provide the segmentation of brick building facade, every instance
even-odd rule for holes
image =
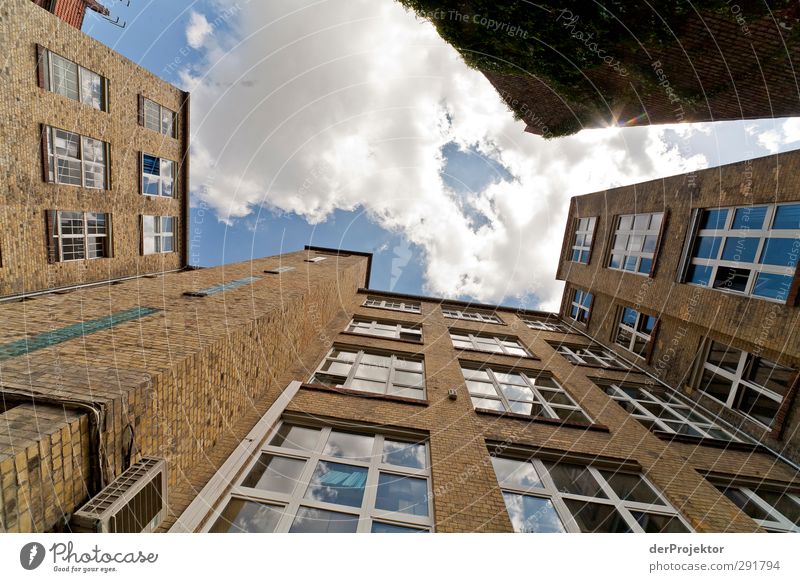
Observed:
[[[91,10],[103,15],[109,15],[108,9],[96,0],[32,0],[35,4],[49,11],[68,24],[80,30],[87,10]]]
[[[797,407],[798,373],[800,366],[800,310],[798,306],[798,256],[800,252],[800,200],[795,169],[800,161],[796,151],[572,198],[557,277],[567,282],[561,313],[579,329],[614,353],[626,357],[651,374],[655,383],[662,382],[684,393],[751,436],[796,462],[800,457],[800,414]]]
[[[794,83],[793,64],[800,56],[796,30],[798,13],[796,6],[780,7],[772,12],[755,2],[746,6],[730,3],[725,9],[694,14],[680,30],[669,30],[669,43],[654,43],[634,26],[631,31],[632,38],[623,40],[598,36],[591,22],[575,21],[555,9],[550,18],[559,19],[566,37],[591,34],[602,55],[623,66],[627,73],[623,75],[597,58],[597,66],[580,68],[585,78],[573,89],[575,96],[529,71],[520,71],[514,75],[488,71],[482,71],[508,105],[526,124],[526,131],[545,137],[573,133],[585,128],[790,117],[800,113],[800,96]],[[563,54],[553,51],[553,60],[566,60]],[[581,37],[574,40],[574,47],[582,46]],[[576,66],[567,60],[567,67]]]
[[[1,72],[0,133],[4,173],[0,199],[0,296],[22,296],[39,291],[182,268],[187,264],[185,235],[188,200],[188,94],[174,87],[27,0],[6,1],[0,23],[0,35],[20,42],[7,43],[6,65]]]

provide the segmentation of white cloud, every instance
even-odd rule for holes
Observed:
[[[664,142],[664,127],[593,130],[550,142],[523,132],[484,76],[466,67],[453,49],[442,41],[429,23],[418,21],[394,0],[359,0],[297,4],[298,0],[245,4],[229,29],[205,45],[205,62],[183,76],[193,93],[193,141],[192,182],[196,192],[225,222],[247,216],[259,207],[298,213],[314,224],[323,221],[335,209],[364,208],[368,216],[386,229],[399,232],[425,252],[425,292],[448,296],[468,294],[488,303],[533,292],[542,299],[542,308],[556,308],[562,287],[554,278],[570,196],[706,166],[703,155],[686,156]],[[514,179],[497,183],[471,195],[467,206],[441,182],[442,147],[453,141],[465,148],[471,145],[504,164]],[[478,212],[489,218],[477,229],[468,215]],[[704,129],[679,127],[681,138]]]
[[[193,10],[190,15],[190,19],[186,31],[187,42],[192,48],[199,49],[204,45],[207,39],[212,32],[213,28],[204,15]]]

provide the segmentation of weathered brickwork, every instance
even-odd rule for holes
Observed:
[[[188,189],[185,159],[188,149],[188,95],[99,43],[28,0],[9,0],[0,7],[0,36],[16,41],[6,43],[5,65],[0,72],[0,157],[3,161],[0,194],[0,297],[146,273],[173,270],[185,266],[185,211]],[[41,125],[49,125],[110,143],[110,189],[101,190],[49,183],[43,180]],[[45,212],[49,210],[106,212],[112,215],[113,257],[47,264]],[[37,73],[37,44],[109,79],[109,112],[102,111],[39,87]],[[177,162],[175,198],[155,197],[140,195],[139,158],[141,151]],[[175,252],[141,256],[140,215],[176,216]],[[178,140],[140,126],[138,122],[138,97],[140,93],[178,113]]]
[[[692,209],[794,201],[800,200],[797,169],[800,165],[798,152],[787,153],[577,197],[572,200],[557,277],[568,282],[562,310],[566,314],[569,290],[575,288],[589,291],[595,295],[588,327],[578,325],[588,334],[624,357],[635,359],[660,380],[694,395],[703,405],[795,461],[800,459],[800,418],[796,397],[788,406],[780,437],[691,389],[699,349],[706,337],[767,358],[795,369],[800,368],[800,309],[794,306],[677,282],[681,254],[686,243]],[[609,247],[612,243],[615,216],[637,212],[666,212],[666,222],[657,256],[654,277],[647,277],[607,268]],[[660,320],[649,364],[614,343],[620,306],[632,307],[646,314],[659,316]],[[586,265],[568,260],[575,217],[598,217],[590,263]]]
[[[627,71],[636,71],[638,75],[621,75],[603,64],[583,70],[585,80],[578,98],[568,95],[532,74],[510,75],[484,71],[486,76],[509,106],[527,123],[526,131],[546,137],[566,125],[575,129],[620,125],[627,126],[796,116],[800,108],[793,65],[800,56],[800,49],[794,32],[790,32],[797,21],[796,7],[765,13],[764,7],[754,3],[746,6],[730,3],[727,10],[716,13],[703,13],[689,19],[683,30],[675,30],[676,41],[657,46],[638,34],[635,43],[611,38],[597,38],[598,44],[605,54],[614,56]],[[590,34],[592,24],[580,22],[578,29]],[[571,33],[564,18],[565,35]],[[555,10],[553,18],[561,16]]]
[[[661,440],[632,418],[597,386],[593,379],[645,381],[645,375],[574,365],[557,353],[551,344],[563,340],[586,346],[589,341],[581,335],[531,330],[512,309],[497,311],[504,323],[491,324],[444,318],[438,300],[421,298],[421,314],[363,306],[365,298],[377,292],[362,289],[353,300],[343,300],[340,313],[330,321],[316,344],[307,346],[285,378],[306,383],[285,409],[287,414],[323,419],[345,426],[355,422],[417,431],[426,435],[430,444],[435,531],[443,532],[506,532],[512,529],[491,463],[491,456],[513,445],[536,450],[561,451],[566,459],[575,454],[634,461],[697,531],[758,531],[758,527],[704,478],[705,472],[726,470],[731,474],[791,483],[797,481],[797,471],[768,452],[719,448]],[[474,411],[461,370],[461,361],[502,365],[549,372],[573,396],[595,423],[590,427],[504,417]],[[403,354],[415,354],[424,356],[426,400],[410,402],[318,387],[309,381],[331,344]],[[512,336],[520,340],[534,357],[522,358],[472,351],[456,352],[448,335],[451,328]],[[350,334],[344,331],[352,316],[422,324],[423,343]],[[210,459],[206,481],[228,456],[221,454]],[[256,410],[238,433],[240,440],[260,418]],[[182,500],[188,505],[201,487],[184,493]],[[215,450],[232,450],[239,441],[234,440]],[[378,292],[381,297],[403,300],[409,298]],[[456,389],[457,399],[450,399],[448,390]]]
[[[342,309],[341,297],[352,297],[365,280],[366,262],[362,257],[332,257],[323,263],[308,263],[306,251],[234,265],[141,278],[3,304],[4,327],[0,335],[0,346],[136,307],[155,307],[159,312],[0,362],[0,383],[6,401],[29,401],[32,393],[51,402],[64,400],[94,407],[101,412],[101,467],[107,483],[143,454],[167,458],[170,489],[175,492],[175,514],[183,510],[182,492],[203,484],[204,470],[216,449],[239,438],[247,418],[263,413],[288,380],[287,371],[303,360],[299,355],[318,342],[329,321]],[[38,515],[27,528],[20,526],[18,513],[3,516],[4,528],[43,531],[61,526],[58,519],[87,500],[87,492],[61,502],[58,514]],[[4,419],[20,413],[25,406],[15,406],[0,416],[0,459],[17,457],[27,441],[20,442]],[[249,276],[258,277],[253,283],[206,297],[185,297],[186,293]],[[59,487],[56,475],[31,485],[33,498],[41,497],[47,488]],[[262,273],[280,264],[295,267],[295,271],[276,275]],[[84,449],[89,446],[88,431],[77,440]],[[28,429],[26,435],[36,443],[36,431]],[[27,426],[35,426],[35,414]]]

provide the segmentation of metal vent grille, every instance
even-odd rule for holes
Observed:
[[[166,464],[163,459],[151,458],[144,458],[123,473],[74,514],[72,521],[74,531],[85,531],[111,533],[131,533],[150,532],[159,526],[165,515],[166,501]]]

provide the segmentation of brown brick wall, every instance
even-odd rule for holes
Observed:
[[[557,278],[567,280],[568,285],[591,291],[595,297],[587,334],[624,356],[631,357],[630,353],[613,343],[618,306],[639,307],[641,312],[661,316],[651,363],[647,369],[672,386],[682,387],[691,381],[692,366],[705,335],[750,352],[760,352],[766,357],[796,369],[800,368],[800,309],[794,306],[726,293],[676,282],[681,253],[686,239],[691,210],[695,208],[795,201],[800,200],[797,170],[800,166],[800,152],[782,154],[591,194],[574,198],[571,205]],[[634,212],[658,212],[669,211],[653,279],[606,268],[608,247],[611,243],[614,216]],[[800,459],[800,417],[796,397],[785,419],[782,440],[773,439],[767,431],[705,397],[698,396],[703,404],[790,458]],[[590,265],[567,262],[573,221],[575,217],[599,216]]]
[[[288,380],[287,370],[298,363],[298,355],[316,343],[331,318],[341,309],[342,297],[352,297],[365,280],[366,259],[356,256],[336,258],[317,264],[304,262],[305,251],[236,265],[136,279],[115,285],[104,285],[3,305],[4,327],[0,334],[0,346],[137,306],[160,308],[158,313],[80,338],[0,362],[1,386],[7,397],[19,400],[32,392],[52,398],[74,400],[94,405],[104,411],[102,463],[109,480],[123,472],[127,427],[134,429],[133,462],[141,455],[165,456],[177,515],[185,506],[181,492],[202,486],[209,475],[207,467],[216,447],[237,441],[249,417],[263,413]],[[186,297],[183,293],[252,275],[259,281],[209,297]],[[280,264],[295,266],[297,270],[277,276],[261,272]],[[47,516],[34,521],[31,530],[44,531],[57,524]],[[62,505],[64,511],[73,511],[87,497]],[[15,451],[11,442],[0,448],[0,458]]]
[[[86,414],[53,406],[23,404],[0,414],[0,499],[0,532],[24,532],[39,531],[42,523],[55,524],[87,497],[85,480],[91,471],[88,450],[89,421]]]
[[[0,24],[0,35],[19,40],[8,44],[7,66],[0,71],[0,153],[3,171],[0,199],[0,296],[28,293],[37,290],[179,268],[184,265],[185,199],[188,195],[186,178],[178,167],[174,198],[153,198],[139,194],[139,153],[143,151],[181,163],[187,149],[186,135],[179,131],[180,140],[138,126],[138,93],[143,94],[179,113],[179,129],[186,121],[182,106],[186,94],[74,28],[64,25],[55,15],[39,9],[31,0],[12,0],[4,3]],[[95,190],[43,182],[40,131],[42,123],[111,143],[110,190]],[[113,224],[113,258],[48,264],[45,240],[45,211],[50,209],[110,212]],[[109,79],[109,112],[104,112],[40,88],[37,82],[37,43]],[[158,255],[140,256],[140,233],[139,218],[141,214],[170,215],[178,217],[174,252]]]
[[[394,340],[341,334],[350,318],[345,313],[331,322],[329,333],[336,343],[402,352],[422,352],[425,360],[427,403],[423,405],[302,388],[286,410],[296,413],[416,429],[430,435],[435,530],[442,532],[487,531],[511,531],[511,527],[491,465],[487,441],[528,446],[533,452],[541,447],[572,453],[634,460],[698,531],[757,531],[757,527],[698,473],[711,467],[724,468],[734,474],[766,476],[787,482],[798,478],[792,469],[767,454],[740,452],[661,441],[604,394],[590,378],[626,378],[628,373],[572,365],[554,351],[549,342],[567,337],[572,342],[587,343],[581,336],[530,330],[511,311],[500,312],[505,325],[482,324],[443,318],[437,302],[424,302],[421,315],[362,307],[366,293],[360,295],[353,313],[367,317],[423,323],[424,342],[421,347]],[[549,371],[604,430],[590,430],[477,413],[473,410],[460,368],[459,359]],[[520,359],[471,351],[458,353],[453,349],[447,330],[452,327],[517,336],[537,358]],[[293,379],[307,381],[310,375],[306,363]],[[327,350],[320,345],[314,349],[317,365]],[[458,391],[457,401],[447,398],[450,387]]]
[[[753,4],[738,6],[744,27],[731,9],[715,14],[705,13],[689,18],[685,29],[673,31],[677,38],[666,46],[654,45],[640,34],[634,39],[597,38],[598,47],[621,62],[622,67],[639,75],[620,76],[613,68],[602,65],[584,69],[585,80],[581,89],[591,96],[577,98],[548,85],[546,81],[531,74],[511,75],[488,72],[484,73],[510,107],[521,115],[531,133],[547,136],[561,126],[570,125],[577,129],[618,125],[638,125],[796,116],[800,110],[800,99],[794,81],[794,64],[800,57],[800,49],[795,34],[789,32],[796,23],[797,7],[765,13],[764,7]],[[665,80],[677,93],[679,100],[658,84]],[[592,32],[591,23],[580,21],[577,30]],[[656,68],[664,72],[656,75]]]

